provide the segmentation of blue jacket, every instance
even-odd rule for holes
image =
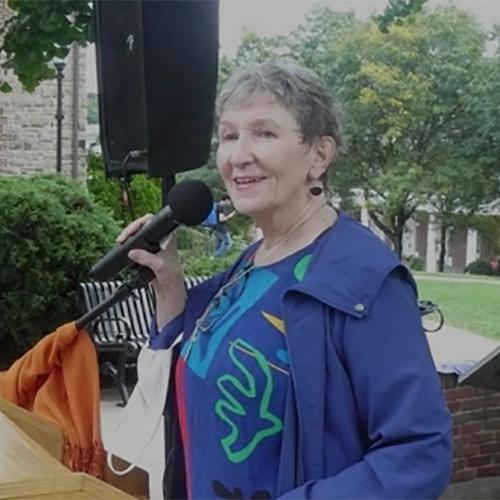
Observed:
[[[305,278],[284,294],[283,311],[287,334],[286,339],[291,368],[291,383],[288,389],[285,413],[278,491],[281,498],[370,498],[437,498],[450,480],[452,461],[451,419],[443,398],[439,381],[422,327],[414,281],[391,250],[370,231],[343,213],[318,245]],[[163,331],[171,340],[173,331],[191,332],[196,321],[224,280],[226,275],[219,275],[190,291],[185,311]]]

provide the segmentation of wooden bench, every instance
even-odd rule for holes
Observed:
[[[154,314],[154,292],[151,286],[136,291],[125,300],[114,305],[107,310],[97,319],[92,322],[87,328],[95,345],[99,358],[101,373],[110,377],[120,393],[123,406],[128,401],[128,393],[125,381],[126,369],[135,365],[140,350],[149,340],[151,322]],[[80,295],[83,312],[87,312],[109,297],[122,285],[122,281],[95,282],[80,282]],[[204,281],[208,277],[185,277],[185,287],[189,289]]]

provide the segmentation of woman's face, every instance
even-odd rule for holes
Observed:
[[[302,142],[299,125],[293,115],[268,93],[258,93],[241,103],[227,106],[220,118],[218,133],[219,145],[217,152],[217,162],[218,168],[235,208],[241,213],[255,217],[275,214],[277,210],[293,212],[295,205],[301,206],[309,195],[310,177],[318,162],[316,148]]]

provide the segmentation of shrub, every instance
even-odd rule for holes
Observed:
[[[120,221],[123,226],[130,222],[130,218],[127,208],[122,202],[121,188],[118,179],[109,179],[105,177],[104,165],[102,156],[90,152],[87,159],[88,173],[88,178],[87,185],[95,200],[98,204],[109,209],[116,220]],[[156,213],[161,207],[161,183],[159,179],[153,179],[143,175],[134,175],[130,184],[131,199],[135,217],[137,218],[147,213]]]
[[[61,176],[0,177],[0,239],[3,243],[0,250],[0,342],[7,343],[9,337],[25,348],[31,345],[59,325],[78,317],[77,300],[77,284],[88,277],[89,268],[111,247],[119,228],[109,212],[95,204],[82,185]]]
[[[205,255],[196,255],[192,252],[184,251],[180,251],[180,256],[183,266],[185,276],[212,276],[222,271],[226,271],[236,259],[240,252],[233,250],[222,257],[215,258]]]
[[[236,259],[247,244],[244,238],[236,234],[232,236],[233,240],[233,245],[230,252],[222,257],[217,258],[213,258],[215,241],[212,232],[208,229],[198,229],[181,227],[176,231],[180,258],[186,276],[210,276],[227,269]]]
[[[249,218],[238,214],[228,222],[234,244],[230,253],[222,258],[212,259],[214,251],[214,238],[212,232],[206,228],[191,228],[181,227],[176,231],[181,260],[185,271],[186,276],[207,275],[212,275],[226,268],[237,256],[246,244],[248,229],[251,222]],[[121,221],[123,226],[128,221],[128,217],[124,217],[124,209],[120,201],[121,195],[118,181],[105,178],[103,160],[101,156],[89,152],[88,161],[88,187],[98,204],[111,210],[115,218]],[[152,179],[142,175],[137,175],[132,178],[131,185],[131,190],[135,216],[138,217],[146,213],[156,213],[161,207],[161,185],[159,179]],[[178,182],[187,179],[199,179],[206,183],[213,192],[215,199],[219,199],[225,191],[223,185],[212,158],[207,166],[191,171],[182,173],[176,176]]]
[[[423,271],[425,266],[425,263],[423,258],[415,255],[411,255],[405,258],[405,259],[410,269],[414,271]]]
[[[465,274],[482,275],[492,275],[493,273],[489,263],[480,259],[478,259],[465,266],[464,271]]]

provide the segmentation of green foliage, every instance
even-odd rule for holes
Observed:
[[[413,15],[421,11],[424,5],[429,0],[390,0],[382,15],[376,16],[374,18],[381,32],[387,33],[392,24],[401,25],[406,20],[412,20]]]
[[[485,260],[478,259],[465,266],[464,271],[465,274],[484,275],[489,275],[487,276],[494,274],[488,262],[484,261]]]
[[[77,308],[77,291],[79,282],[88,278],[88,272],[91,267],[111,245],[119,229],[108,211],[94,204],[83,186],[62,176],[6,177],[0,177],[0,238],[5,244],[0,247],[0,318],[0,343],[12,345],[12,339],[17,339],[18,344],[27,347],[58,326],[79,316]]]
[[[99,124],[98,97],[96,93],[87,93],[87,124]]]
[[[179,254],[183,266],[184,272],[186,276],[211,276],[227,269],[237,258],[241,252],[241,247],[233,247],[230,252],[222,257],[215,258],[211,255],[200,254],[191,250],[181,250]],[[213,242],[211,246],[213,247]]]
[[[500,216],[486,215],[476,215],[468,219],[468,225],[473,228],[476,229],[480,236],[482,245],[486,245],[487,249],[494,255],[500,255]]]
[[[7,70],[13,70],[26,91],[33,91],[41,81],[54,78],[56,73],[51,64],[54,58],[65,58],[69,52],[72,43],[77,43],[85,47],[87,41],[91,40],[90,24],[92,13],[91,2],[84,0],[39,0],[35,1],[17,0],[8,0],[8,7],[14,11],[14,15],[6,21],[0,32],[3,37],[3,43],[0,49],[7,55],[1,66]],[[10,91],[10,86],[6,81],[0,87],[0,91]]]
[[[463,92],[464,108],[464,114],[461,118],[461,125],[463,140],[457,154],[462,156],[469,162],[474,161],[479,164],[475,171],[482,171],[482,178],[474,178],[472,184],[466,183],[469,191],[476,187],[483,191],[484,201],[496,198],[498,194],[498,187],[500,180],[500,115],[498,111],[500,107],[500,51],[493,57],[483,57],[479,63],[477,77]],[[500,35],[500,29],[498,34],[491,38],[499,47]]]
[[[483,176],[477,155],[461,155],[464,137],[462,123],[465,116],[464,91],[482,78],[481,65],[486,35],[471,16],[454,8],[445,8],[416,14],[412,23],[394,24],[386,35],[371,23],[353,30],[351,34],[330,47],[330,59],[337,61],[337,82],[333,83],[342,102],[347,120],[345,128],[348,154],[343,157],[334,171],[334,184],[345,197],[355,188],[361,189],[374,222],[391,238],[397,251],[401,251],[401,241],[404,225],[418,207],[432,201],[438,210],[467,205],[473,210],[477,207],[477,197],[465,197],[470,193],[463,188],[463,178],[479,181]]]
[[[288,36],[260,37],[250,32],[245,33],[235,58],[222,57],[220,62],[219,85],[237,68],[244,64],[282,57],[295,59],[318,73],[339,97],[345,119],[346,152],[335,165],[331,181],[332,190],[342,198],[341,206],[351,206],[355,197],[362,194],[374,221],[393,242],[396,250],[400,252],[405,223],[419,207],[431,204],[443,226],[451,225],[458,211],[468,218],[478,206],[498,196],[500,179],[500,53],[485,56],[485,44],[488,38],[499,43],[500,28],[496,27],[488,35],[472,16],[454,7],[424,9],[425,0],[390,0],[383,14],[366,22],[355,18],[353,14],[337,13],[326,7],[315,8],[308,14],[304,23]],[[89,36],[86,24],[90,19],[90,5],[82,0],[28,2],[10,0],[17,14],[5,27],[6,67],[24,59],[30,63],[25,68],[33,86],[39,81],[40,53],[52,57],[61,55],[73,39],[83,43]],[[117,182],[104,181],[104,176],[93,171],[89,185],[101,202],[112,207],[116,217],[124,219]],[[138,175],[132,183],[145,183],[134,195],[137,215],[159,208],[159,188],[150,188],[152,181]],[[218,198],[224,192],[212,156],[206,167],[189,174],[206,180]],[[74,20],[68,13],[79,13]]]
[[[247,240],[244,235],[232,230],[233,245],[229,253],[222,257],[216,258],[213,257],[215,246],[215,238],[213,232],[207,228],[190,228],[180,227],[176,232],[180,258],[186,276],[211,276],[228,268],[236,259],[247,244]]]
[[[90,152],[88,156],[88,168],[87,187],[98,204],[109,209],[112,213],[114,218],[123,226],[130,222],[130,216],[123,204],[120,185],[118,179],[109,179],[105,176],[103,159],[100,155]],[[130,187],[135,217],[139,217],[147,213],[156,213],[162,207],[161,194],[161,181],[155,178],[151,178],[145,175],[134,175],[131,180]],[[177,182],[188,179],[197,179],[206,183],[214,194],[214,199],[219,200],[225,192],[224,186],[215,165],[215,161],[212,157],[205,166],[191,171],[182,173],[177,176]],[[229,221],[229,226],[234,234],[244,237],[250,224],[250,218],[238,215]]]
[[[181,227],[176,231],[180,256],[187,276],[211,275],[223,270],[236,258],[247,243],[248,239],[247,234],[250,223],[250,218],[240,215],[236,215],[228,223],[234,243],[230,253],[222,258],[213,259],[215,243],[212,231],[206,228],[191,228]],[[121,200],[120,187],[117,180],[106,179],[102,157],[89,152],[88,161],[88,188],[99,205],[110,210],[115,218],[123,226],[131,220],[124,210]],[[156,213],[161,207],[161,186],[158,179],[152,179],[142,175],[132,177],[131,188],[132,198],[136,217],[149,213]],[[177,178],[178,182],[187,179],[198,179],[203,181],[211,188],[215,199],[220,199],[225,190],[212,158],[207,165],[196,170],[180,174]]]
[[[116,220],[120,221],[123,226],[130,222],[130,215],[125,205],[123,204],[120,184],[118,179],[108,179],[105,175],[103,157],[91,152],[88,156],[88,180],[87,185],[89,190],[98,204],[109,209]],[[132,178],[130,185],[130,189],[135,218],[139,217],[147,213],[156,213],[161,207],[161,184],[159,179],[152,179],[144,175],[137,175]]]
[[[418,271],[423,271],[425,267],[425,262],[423,258],[415,255],[412,255],[405,257],[405,260],[411,270]]]
[[[179,174],[176,178],[178,182],[188,179],[196,179],[204,182],[211,190],[215,200],[219,200],[221,196],[226,193],[224,184],[218,172],[215,159],[215,154],[212,153],[206,165],[200,168]]]
[[[287,38],[281,35],[269,37],[261,37],[250,31],[246,30],[243,36],[236,55],[236,65],[241,66],[275,59],[279,57],[283,57],[287,55],[288,50],[286,48]]]
[[[221,198],[226,192],[224,184],[217,170],[214,153],[212,154],[206,165],[200,168],[187,172],[178,175],[176,180],[181,181],[187,179],[195,179],[203,181],[211,190],[215,201],[222,199]],[[251,222],[251,218],[238,214],[230,220],[228,224],[232,234],[245,240],[247,239],[247,235]]]
[[[337,13],[326,7],[313,9],[307,16],[306,21],[287,37],[261,37],[247,31],[234,60],[223,60],[223,78],[240,65],[281,57],[292,58],[309,67],[321,76],[338,96],[344,117],[345,154],[340,157],[331,175],[330,187],[341,199],[342,206],[353,206],[353,199],[363,196],[373,220],[393,242],[396,251],[401,252],[404,226],[419,207],[431,204],[440,222],[446,225],[453,224],[457,212],[469,216],[476,211],[479,205],[498,196],[500,176],[500,114],[500,65],[498,59],[485,57],[485,45],[488,35],[471,15],[452,7],[424,10],[425,0],[395,0],[390,2],[385,12],[374,21],[362,22],[351,14]],[[489,37],[498,39],[499,29]]]
[[[220,89],[232,74],[235,68],[235,61],[226,55],[221,55],[219,59],[218,72],[218,89]]]

